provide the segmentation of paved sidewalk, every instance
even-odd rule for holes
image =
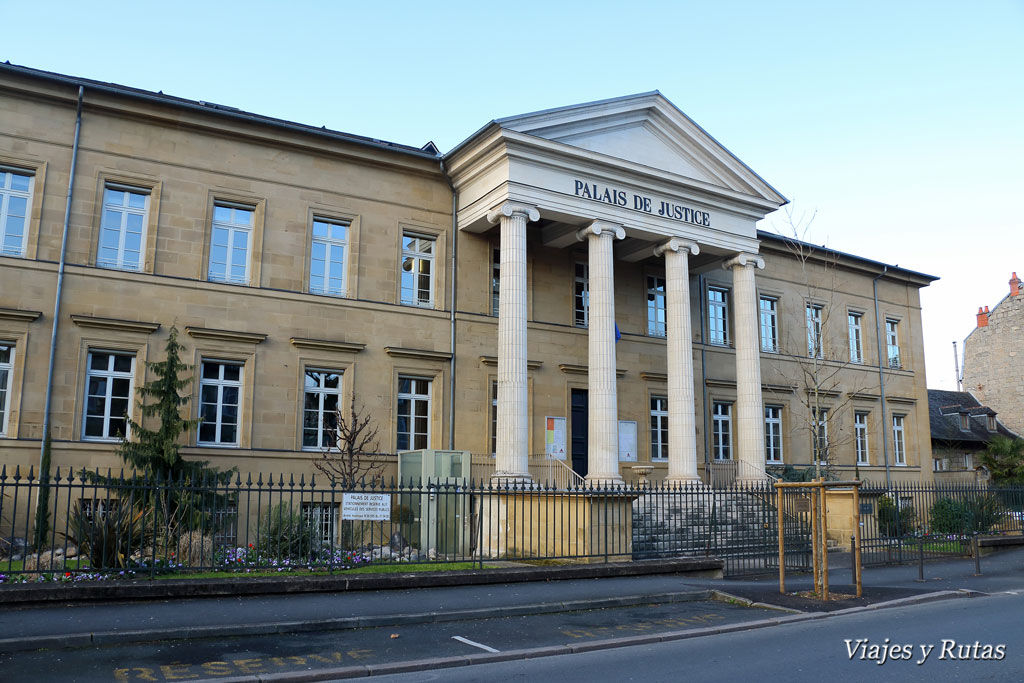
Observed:
[[[0,608],[0,650],[14,651],[32,646],[68,646],[153,639],[312,630],[500,616],[708,598],[710,590],[722,591],[756,601],[820,612],[821,605],[810,601],[795,603],[778,594],[777,575],[740,580],[698,579],[681,575],[655,575],[376,591],[213,598],[124,603],[102,603],[20,608]],[[841,608],[942,591],[968,590],[989,593],[1024,589],[1024,548],[989,555],[982,560],[983,575],[976,578],[971,558],[926,562],[926,583],[917,583],[917,565],[866,569],[864,573],[865,599],[830,607]],[[812,582],[808,575],[794,575],[787,578],[788,591],[808,590]],[[832,575],[834,591],[848,592],[849,574]]]

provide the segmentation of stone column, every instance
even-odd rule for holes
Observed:
[[[527,360],[527,286],[526,263],[526,222],[539,220],[539,211],[534,207],[506,201],[487,215],[489,223],[500,222],[500,288],[498,324],[498,367],[496,457],[494,479],[509,483],[530,481],[528,444],[529,432]]]
[[[674,238],[655,248],[655,256],[665,256],[666,282],[667,365],[669,440],[668,473],[667,481],[677,483],[698,482],[695,422],[692,339],[688,262],[688,254],[699,255],[699,248],[695,243]]]
[[[614,286],[613,271],[613,241],[626,237],[623,228],[619,225],[602,221],[596,221],[577,233],[577,239],[588,242],[589,264],[589,304],[588,327],[589,354],[588,365],[588,400],[589,404],[588,427],[588,473],[586,479],[596,484],[622,483],[618,465],[618,423],[616,373]]]
[[[764,443],[764,419],[761,389],[760,357],[758,323],[759,316],[755,280],[755,269],[764,269],[764,260],[755,254],[741,253],[723,263],[723,267],[733,271],[734,327],[737,384],[736,429],[737,481],[758,481],[766,479]]]

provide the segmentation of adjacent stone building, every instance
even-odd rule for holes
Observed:
[[[971,393],[939,390],[928,390],[934,472],[936,482],[952,481],[973,483],[979,481],[983,475],[978,466],[977,455],[985,450],[993,436],[1000,435],[1013,438],[1015,434],[1009,430],[998,420],[996,411],[980,403]]]
[[[963,386],[986,405],[997,411],[1005,425],[1018,434],[1024,433],[1024,297],[1020,279],[1014,271],[1009,282],[1009,294],[991,309],[987,306],[978,309],[977,326],[964,341]]]
[[[633,480],[635,466],[650,465],[654,480],[694,481],[720,469],[741,480],[764,479],[766,468],[826,458],[843,477],[930,479],[932,467],[919,293],[934,277],[758,231],[755,224],[787,200],[657,91],[492,121],[447,154],[260,116],[228,107],[8,65],[0,67],[0,462],[24,468],[38,463],[44,419],[50,343],[65,215],[68,221],[63,286],[57,324],[51,417],[55,467],[117,467],[114,452],[149,361],[160,358],[169,327],[176,324],[196,374],[190,410],[203,424],[188,436],[186,454],[246,472],[307,473],[325,442],[333,409],[355,397],[380,426],[380,450],[455,449],[471,453],[476,473],[520,480],[538,477],[552,461],[596,482]]]

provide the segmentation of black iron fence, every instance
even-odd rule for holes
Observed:
[[[932,485],[901,483],[889,487],[868,485],[861,488],[862,561],[865,566],[919,561],[921,556],[927,558],[971,555],[974,536],[1021,536],[1024,532],[1024,487],[990,487],[967,483]]]
[[[778,517],[774,489],[768,483],[713,490],[700,485],[550,487],[443,479],[348,488],[299,475],[235,475],[232,481],[168,481],[125,473],[56,471],[43,485],[33,471],[1,469],[0,481],[0,580],[71,580],[216,571],[252,572],[303,571],[336,572],[376,563],[471,563],[479,566],[491,560],[591,562],[686,556],[725,558],[728,575],[777,569]],[[790,568],[801,569],[809,563],[809,518],[798,494],[784,497],[783,531]],[[46,541],[33,548],[41,489],[47,512]]]

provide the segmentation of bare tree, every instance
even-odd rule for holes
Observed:
[[[346,413],[340,406],[332,416],[334,425],[326,425],[325,437],[328,442],[313,465],[334,484],[348,489],[361,484],[374,484],[380,481],[386,462],[383,454],[379,452],[378,428],[362,406],[357,409],[354,396]]]
[[[791,416],[792,432],[806,437],[811,447],[814,478],[830,477],[840,448],[852,442],[855,436],[846,426],[854,406],[854,398],[863,392],[856,373],[846,372],[851,365],[859,366],[863,359],[854,357],[849,344],[827,344],[828,332],[847,328],[846,308],[837,298],[842,293],[838,254],[824,246],[816,246],[805,239],[815,216],[794,216],[792,208],[786,207],[785,232],[777,229],[789,254],[799,265],[799,279],[797,283],[804,305],[791,313],[791,319],[785,327],[789,335],[799,334],[799,339],[792,339],[786,347],[795,354],[788,357],[791,362],[778,365],[785,383],[796,387],[801,409]]]

